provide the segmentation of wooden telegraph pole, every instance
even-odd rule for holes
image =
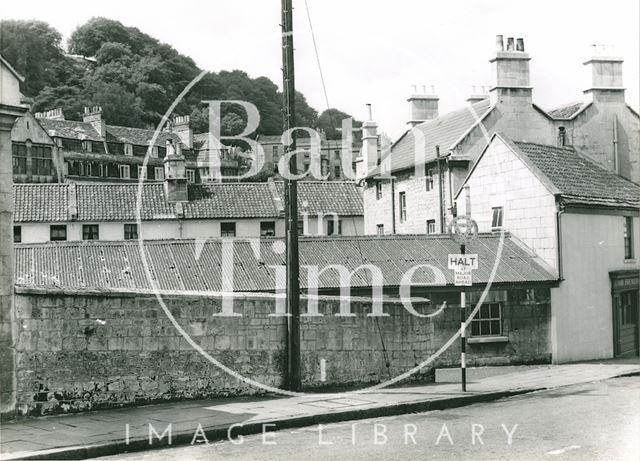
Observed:
[[[297,181],[286,176],[284,180],[285,192],[284,196],[285,204],[286,260],[287,284],[286,288],[287,318],[287,389],[294,391],[300,390],[301,385],[300,360],[300,300],[298,234]],[[292,0],[281,0],[282,18],[282,51],[283,73],[283,97],[284,131],[296,127],[293,33],[292,6]],[[297,172],[296,156],[292,156],[289,165],[290,174],[294,176]],[[292,133],[292,143],[284,149],[288,152],[296,150],[295,133]]]

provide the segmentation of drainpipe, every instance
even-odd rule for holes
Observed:
[[[444,193],[443,188],[442,171],[440,159],[440,145],[435,145],[436,153],[438,173],[439,204],[440,233],[444,235],[444,228],[445,230],[444,221],[444,208],[443,195]]]
[[[617,115],[614,115],[613,124],[613,142],[614,164],[614,170],[616,174],[620,175],[620,170],[618,152],[618,140],[617,119]]]
[[[561,217],[565,212],[564,205],[558,202],[556,205],[557,209],[556,214],[556,222],[557,244],[557,258],[558,276],[558,280],[560,281],[564,280],[563,274],[562,253],[562,234]]]
[[[391,206],[392,204],[392,234],[396,234],[396,229],[395,208],[395,188],[394,179],[392,178],[390,179],[391,183],[391,195],[392,201]]]

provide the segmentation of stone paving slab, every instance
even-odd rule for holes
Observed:
[[[459,384],[454,383],[399,387],[367,393],[314,393],[296,397],[179,402],[57,416],[14,420],[2,423],[0,455],[1,459],[76,459],[167,446],[167,438],[149,443],[150,424],[159,435],[171,424],[173,445],[190,443],[199,423],[210,441],[226,438],[228,428],[235,423],[243,426],[235,428],[243,435],[262,431],[262,424],[276,424],[277,428],[300,427],[321,423],[360,419],[434,409],[441,409],[489,401],[516,394],[609,379],[618,376],[640,374],[640,364],[610,362],[601,364],[590,363],[534,367],[477,379],[468,385],[468,392],[462,393]],[[126,424],[129,424],[129,443],[125,442]]]

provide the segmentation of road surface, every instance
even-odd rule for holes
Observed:
[[[237,443],[225,441],[107,457],[100,459],[153,460],[336,460],[413,460],[436,459],[503,460],[640,460],[640,377],[629,377],[535,393],[455,409],[364,420],[273,432],[262,435],[247,436]]]

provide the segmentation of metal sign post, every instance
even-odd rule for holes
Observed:
[[[465,196],[465,215],[460,217],[455,216],[449,226],[449,234],[456,242],[460,243],[460,254],[452,254],[448,255],[448,268],[454,270],[454,282],[455,286],[472,286],[472,270],[478,268],[478,255],[474,254],[466,255],[466,246],[467,242],[476,238],[478,233],[478,227],[476,222],[471,218],[470,205],[470,190],[467,184],[464,188]],[[466,330],[465,326],[466,316],[466,293],[463,287],[461,291],[460,314],[461,366],[461,375],[462,391],[466,393]]]

